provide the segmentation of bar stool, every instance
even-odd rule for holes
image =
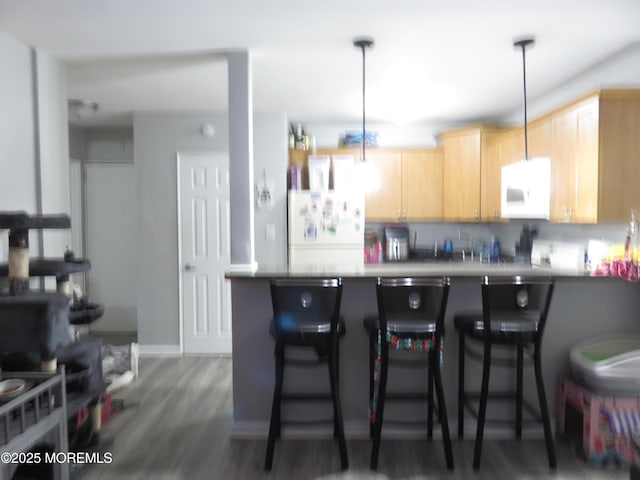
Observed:
[[[462,439],[464,432],[464,411],[466,407],[478,420],[474,451],[473,468],[478,469],[480,464],[487,405],[489,399],[511,400],[516,402],[515,437],[521,439],[523,406],[543,424],[549,467],[555,469],[557,464],[541,367],[541,344],[554,287],[554,279],[538,277],[486,277],[481,278],[482,313],[456,313],[454,324],[459,337],[458,406],[458,437]],[[489,378],[492,364],[516,369],[516,391],[489,392]],[[525,364],[525,353],[528,364],[533,363],[539,404],[539,414],[523,397],[523,368]],[[464,369],[465,356],[483,363],[480,393],[465,390]],[[512,354],[501,358],[492,355],[493,345],[502,345]],[[467,338],[482,345],[483,353],[474,352],[466,342]],[[478,411],[474,410],[473,400],[479,400]]]
[[[280,437],[282,421],[281,414],[281,404],[285,401],[332,401],[333,409],[333,434],[338,440],[342,470],[348,469],[348,461],[339,390],[339,338],[346,333],[345,323],[339,314],[342,290],[342,282],[340,278],[283,278],[272,279],[270,283],[273,312],[273,317],[270,327],[271,334],[275,340],[275,383],[265,463],[265,470],[271,471],[276,437]],[[315,367],[328,364],[330,387],[330,394],[321,394],[283,392],[284,368],[286,363],[294,363],[299,366]],[[314,354],[311,359],[301,358],[288,358],[285,354],[285,347],[310,347]]]
[[[378,308],[378,316],[364,318],[364,324],[369,336],[369,365],[372,448],[370,467],[373,470],[377,469],[385,403],[387,401],[426,400],[428,411],[428,438],[432,438],[433,420],[433,387],[435,383],[439,417],[441,424],[447,469],[452,470],[454,466],[441,373],[442,346],[444,330],[444,319],[450,283],[450,278],[413,277],[415,278],[378,278],[376,287]],[[427,368],[426,390],[407,392],[387,392],[387,384],[389,366],[414,368],[417,362],[423,368]],[[416,360],[390,358],[389,349],[399,349],[427,353],[426,363],[423,355],[412,355]]]

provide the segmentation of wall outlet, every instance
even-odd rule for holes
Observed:
[[[273,224],[267,224],[265,230],[266,239],[269,240],[275,240],[275,225]]]

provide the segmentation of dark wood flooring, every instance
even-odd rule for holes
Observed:
[[[595,469],[586,464],[562,443],[557,443],[558,468],[555,472],[548,469],[543,440],[486,440],[480,472],[472,471],[473,441],[454,441],[455,471],[446,470],[441,442],[437,440],[382,440],[378,472],[369,471],[370,444],[368,440],[348,440],[350,470],[341,473],[337,444],[330,440],[283,440],[277,443],[272,473],[264,473],[263,468],[266,440],[230,440],[228,434],[232,412],[232,390],[231,359],[227,357],[188,357],[183,358],[143,358],[140,362],[140,376],[134,383],[115,393],[113,397],[125,400],[126,408],[107,421],[103,427],[103,437],[112,439],[114,443],[106,449],[112,454],[113,463],[92,465],[81,472],[81,480],[124,479],[184,480],[191,479],[320,479],[325,480],[394,479],[506,479],[563,479],[584,480],[629,479],[629,469],[619,468]]]

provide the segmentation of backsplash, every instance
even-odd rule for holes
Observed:
[[[494,234],[499,240],[502,253],[510,255],[515,255],[515,246],[519,241],[523,225],[528,224],[539,233],[534,238],[582,244],[586,250],[589,239],[602,240],[613,243],[624,243],[628,225],[624,223],[616,224],[560,224],[541,221],[513,221],[506,223],[471,223],[431,222],[406,222],[410,230],[410,247],[414,248],[414,241],[418,248],[433,248],[436,242],[441,247],[446,239],[451,239],[455,249],[468,248],[472,239],[474,246],[489,241]],[[378,234],[378,238],[382,238],[383,222],[366,222],[366,229],[375,230]]]

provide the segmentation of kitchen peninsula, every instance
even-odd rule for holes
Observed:
[[[523,264],[437,263],[413,263],[409,262],[364,266],[352,269],[343,269],[335,265],[320,265],[294,268],[262,266],[254,272],[233,272],[226,275],[231,282],[233,342],[233,422],[230,435],[235,438],[266,438],[274,383],[274,343],[269,333],[269,324],[272,311],[268,279],[276,277],[340,276],[344,285],[340,311],[346,322],[346,334],[341,341],[341,393],[346,435],[350,438],[368,438],[368,353],[367,336],[363,326],[363,316],[376,312],[376,277],[424,275],[452,277],[445,323],[446,329],[444,348],[443,380],[451,430],[456,428],[457,386],[457,336],[453,327],[453,316],[460,311],[481,309],[480,278],[485,275],[538,275],[556,277],[556,286],[543,341],[543,370],[548,399],[552,415],[555,411],[557,378],[569,372],[569,349],[578,342],[595,337],[625,333],[640,334],[640,304],[639,285],[617,278],[588,276],[581,272],[543,268],[532,268]],[[312,376],[291,368],[287,373],[288,378],[295,378],[296,385],[311,390],[324,389],[328,384],[322,372]],[[304,407],[313,409],[313,418],[329,418],[328,405],[314,404],[285,410],[286,418],[295,418]],[[311,438],[315,436],[331,436],[331,429],[285,428],[283,434]],[[395,427],[385,428],[385,435],[411,439],[416,430],[405,426]],[[525,371],[525,397],[535,399],[533,373]],[[403,417],[413,414],[417,420],[426,411],[426,407],[402,405]],[[501,429],[491,432],[492,425],[487,425],[487,433],[511,439],[512,431]],[[492,380],[510,386],[513,379],[497,371]],[[480,364],[467,366],[469,379],[480,378]],[[535,423],[535,430],[527,432],[525,425],[525,435],[541,435],[541,428]],[[407,377],[401,379],[401,383],[421,381],[425,379]],[[390,404],[388,417],[397,417]],[[475,429],[468,427],[466,435],[473,435]]]

